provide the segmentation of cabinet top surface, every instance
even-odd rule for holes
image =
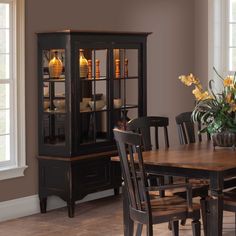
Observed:
[[[117,31],[102,31],[78,30],[67,29],[67,30],[54,31],[42,32],[37,32],[38,35],[43,34],[74,34],[83,35],[87,34],[93,35],[97,34],[104,35],[146,35],[146,36],[153,33],[151,32],[141,32]]]

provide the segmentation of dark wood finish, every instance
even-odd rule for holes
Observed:
[[[207,142],[195,143],[194,144],[184,145],[163,150],[149,151],[143,153],[143,159],[146,171],[153,171],[159,174],[167,174],[175,176],[181,176],[185,177],[209,179],[210,183],[209,188],[210,197],[206,199],[207,217],[207,223],[206,236],[222,236],[223,199],[224,179],[231,177],[236,177],[236,164],[235,151],[230,148],[220,148],[214,151],[212,141]],[[119,162],[119,157],[116,157],[111,159]]]
[[[164,134],[165,148],[168,148],[169,146],[168,129],[169,121],[168,117],[152,116],[147,116],[145,117],[140,117],[129,121],[127,125],[127,130],[134,131],[132,132],[140,133],[142,136],[142,144],[145,151],[152,150],[153,144],[152,146],[151,139],[151,128],[154,127],[155,131],[155,148],[159,150],[159,129],[161,126],[164,130]]]
[[[136,133],[138,133],[142,135],[142,149],[146,151],[154,149],[151,141],[151,128],[155,128],[155,148],[159,150],[159,128],[163,128],[164,130],[164,134],[165,148],[168,148],[169,146],[168,130],[167,128],[169,124],[169,120],[168,117],[152,116],[148,116],[144,117],[140,117],[129,121],[126,127],[128,131],[132,131]],[[153,175],[149,174],[149,181],[152,186],[159,184],[163,185],[164,181],[164,176]],[[160,193],[162,197],[164,193],[163,191]],[[171,182],[171,180],[168,181]]]
[[[199,123],[197,124],[197,132],[195,130],[195,126],[194,123],[191,118],[192,112],[183,112],[176,116],[176,123],[178,128],[178,132],[180,144],[184,144],[195,143],[196,141],[196,132],[197,134],[198,140],[200,143],[202,140],[202,134],[198,132],[199,131],[201,130],[201,124]],[[207,134],[207,139],[210,140],[210,136],[211,135]]]
[[[203,141],[202,140],[202,135],[198,132],[201,130],[201,126],[200,121],[197,125],[197,131],[195,131],[196,128],[191,116],[192,116],[192,112],[183,112],[176,116],[176,123],[177,125],[180,144],[184,144],[195,143],[198,139],[199,142]],[[206,223],[205,219],[206,219],[204,208],[204,204],[203,202],[205,199],[208,193],[208,185],[207,183],[203,184],[204,180],[189,179],[185,179],[185,181],[189,182],[189,180],[194,187],[195,193],[194,197],[195,196],[199,196],[201,197],[202,215],[203,221],[204,231],[206,231]],[[208,133],[207,137],[210,141],[210,137]],[[197,139],[196,141],[196,133],[197,135]],[[186,222],[182,222],[183,225]]]
[[[73,218],[75,201],[82,199],[88,194],[108,189],[114,189],[114,194],[119,194],[119,188],[121,184],[121,173],[119,164],[114,165],[110,160],[111,156],[117,155],[117,150],[112,131],[119,121],[126,123],[121,116],[131,110],[135,111],[137,116],[145,116],[147,112],[146,103],[147,98],[146,89],[147,66],[146,59],[147,36],[151,33],[143,32],[125,32],[85,31],[65,30],[65,31],[38,33],[38,118],[39,180],[39,195],[41,212],[46,212],[47,196],[55,195],[60,197],[67,202],[69,216]],[[94,61],[92,71],[96,71],[95,64],[97,52],[102,50],[104,60],[100,60],[101,74],[99,79],[92,75],[92,78],[81,77],[81,69],[79,61],[81,48],[84,52],[85,58]],[[134,50],[136,55],[136,62],[137,70],[134,75],[124,75],[122,66],[120,79],[115,78],[115,58],[117,52],[122,62],[128,54],[128,50]],[[101,99],[102,93],[96,89],[101,86],[106,97],[106,106],[103,111],[99,110],[93,110],[85,111],[80,108],[83,98],[89,98],[95,101]],[[63,64],[62,76],[58,78],[51,77],[49,67],[49,61],[56,51]],[[124,91],[126,84],[134,81],[137,85],[137,99],[136,104],[127,104],[128,100]],[[60,110],[54,104],[55,98],[65,102],[65,108]],[[115,109],[113,101],[117,98],[123,98],[123,106]],[[44,109],[45,98],[50,104],[48,109]],[[48,88],[48,96],[44,93],[45,83]],[[134,63],[130,60],[130,64]]]
[[[129,205],[124,211],[129,211],[130,217],[133,221],[146,226],[148,236],[153,236],[153,224],[155,224],[172,221],[172,231],[174,236],[178,236],[178,219],[193,218],[193,235],[200,235],[200,221],[199,223],[200,214],[199,205],[192,203],[192,198],[191,185],[187,184],[171,185],[167,185],[156,187],[148,187],[147,174],[144,168],[142,154],[142,145],[143,139],[141,135],[136,133],[118,130],[114,130],[115,141],[116,139],[124,181],[124,186],[128,194]],[[170,197],[159,197],[152,200],[149,194],[150,190],[156,190],[156,191],[168,189],[174,189],[177,188],[186,188],[187,192],[187,201],[184,199],[176,196]],[[142,226],[138,225],[137,231],[136,235],[141,235]],[[126,153],[128,148],[128,154]],[[198,224],[198,227],[194,226]]]
[[[109,156],[105,157],[102,155],[96,157],[90,158],[82,158],[82,160],[78,160],[70,161],[69,162],[67,158],[56,160],[53,158],[38,158],[39,162],[39,189],[40,207],[42,213],[46,213],[46,209],[47,197],[51,195],[56,195],[60,197],[67,202],[68,212],[69,217],[74,217],[74,209],[75,201],[83,199],[88,194],[108,189],[114,188],[114,194],[119,194],[119,188],[121,185],[121,177],[120,168],[119,164],[115,164],[111,162]]]

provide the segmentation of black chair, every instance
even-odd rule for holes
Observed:
[[[154,128],[155,138],[155,148],[159,150],[159,128],[163,128],[165,145],[165,148],[169,148],[168,128],[167,130],[167,128],[169,124],[169,120],[168,117],[154,116],[147,116],[145,117],[141,117],[130,120],[127,124],[126,128],[128,131],[132,131],[136,133],[138,133],[142,135],[142,147],[144,151],[147,151],[152,150],[153,146],[151,140],[151,128]],[[157,175],[153,175],[149,174],[149,179],[150,185],[155,186],[158,184],[162,185],[163,183],[164,185],[164,176]],[[170,176],[168,182],[170,183],[172,182],[172,178]],[[160,194],[163,195],[165,191],[161,191]]]
[[[192,225],[193,235],[200,236],[200,224],[199,220],[200,216],[199,204],[192,203],[191,184],[166,185],[153,187],[148,186],[147,175],[143,164],[142,151],[143,140],[142,135],[128,131],[123,131],[116,129],[114,131],[114,135],[117,145],[124,181],[124,189],[126,190],[128,197],[128,205],[124,211],[124,212],[128,213],[132,221],[138,223],[136,235],[141,235],[142,231],[142,226],[146,224],[147,232],[147,236],[153,236],[153,224],[157,224],[165,222],[172,222],[172,231],[174,236],[178,236],[178,220],[189,218],[192,218]],[[187,192],[187,200],[177,196],[167,197],[161,197],[153,199],[150,199],[149,191],[152,190],[160,191],[159,190],[173,189],[175,188],[186,188]]]
[[[168,128],[167,130],[167,128],[169,124],[169,120],[168,117],[152,116],[149,116],[145,117],[141,117],[134,119],[130,120],[127,125],[127,130],[133,131],[142,134],[143,140],[143,149],[147,151],[152,149],[151,136],[151,130],[152,126],[155,130],[155,148],[158,149],[159,147],[159,128],[163,127],[164,133],[165,148],[169,148]]]
[[[185,112],[176,116],[176,122],[178,126],[179,139],[181,144],[185,144],[194,143],[197,141],[201,142],[203,138],[201,134],[199,132],[196,139],[196,135],[196,131],[195,133],[196,128],[191,118],[191,116],[192,112]],[[224,181],[224,204],[223,209],[226,211],[234,212],[235,214],[235,230],[236,228],[236,187],[235,189],[236,183],[236,178],[229,178]],[[197,184],[196,180],[190,180],[191,184],[196,186]],[[202,207],[205,207],[206,202],[204,202],[204,196],[201,202]],[[201,130],[201,125],[199,122],[197,125],[197,131]],[[210,141],[210,136],[208,133],[206,139]],[[205,221],[207,216],[207,215],[202,214]]]
[[[195,131],[196,128],[193,121],[192,120],[191,116],[192,112],[183,112],[176,116],[176,123],[177,125],[179,138],[180,144],[185,144],[194,143],[196,142],[196,138],[200,143],[202,141],[202,137],[201,133]],[[198,123],[197,124],[197,131],[199,131],[201,130],[201,126],[200,122]],[[207,134],[207,140],[210,140],[210,136],[211,135]],[[197,134],[197,139],[196,136],[196,132]]]

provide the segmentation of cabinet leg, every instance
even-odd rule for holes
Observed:
[[[68,214],[69,217],[72,218],[74,217],[74,213],[75,203],[74,201],[70,202],[67,202]]]
[[[40,197],[40,209],[41,213],[46,213],[47,203],[47,198],[43,197],[45,198]]]
[[[114,188],[114,195],[116,196],[120,194],[120,191],[119,186],[118,188]]]

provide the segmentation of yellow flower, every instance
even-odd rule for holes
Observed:
[[[232,99],[232,93],[231,92],[227,93],[227,95],[225,97],[225,102],[227,103],[231,103]]]
[[[191,86],[193,84],[199,84],[199,80],[192,74],[190,74],[186,76],[184,75],[179,76],[179,78],[181,81],[183,83],[187,86]]]
[[[195,88],[192,92],[194,95],[197,101],[209,99],[213,99],[212,98],[207,91],[203,92],[203,91],[198,88],[200,87],[195,86]]]
[[[234,102],[230,104],[230,108],[228,112],[231,113],[232,112],[236,112],[236,104]]]
[[[223,83],[225,88],[226,87],[233,87],[234,85],[233,79],[232,76],[228,76],[224,79]]]

